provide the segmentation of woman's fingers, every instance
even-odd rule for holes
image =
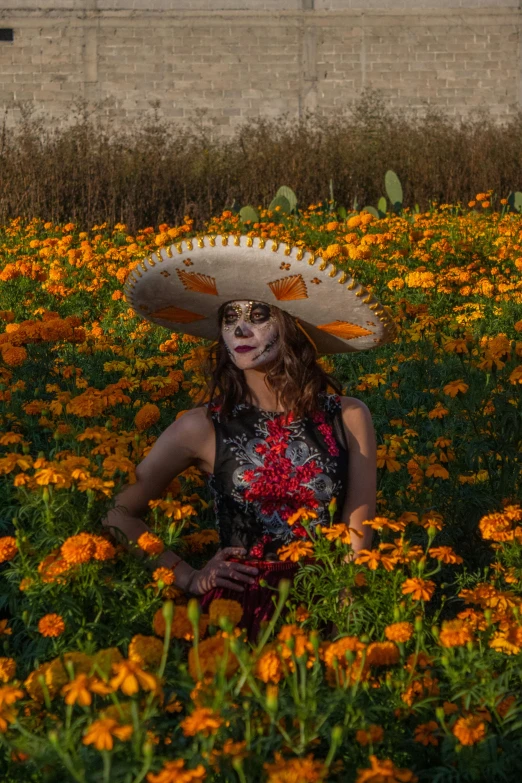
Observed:
[[[236,582],[233,582],[223,578],[219,577],[216,580],[216,587],[224,587],[232,590],[238,592],[244,592],[244,588]]]
[[[255,579],[247,573],[244,573],[233,567],[237,564],[227,563],[220,566],[219,574],[243,582],[250,584],[255,583]]]
[[[218,551],[214,557],[215,560],[226,560],[230,557],[240,557],[246,555],[247,552],[246,549],[239,547],[227,547],[219,551]]]

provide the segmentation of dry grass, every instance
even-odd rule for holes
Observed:
[[[124,222],[130,229],[182,220],[187,213],[199,224],[233,204],[267,205],[282,183],[294,188],[302,207],[329,198],[331,180],[336,204],[352,208],[356,197],[359,207],[374,203],[384,192],[384,172],[391,167],[403,182],[405,205],[429,208],[430,202],[465,203],[477,193],[491,187],[500,198],[522,187],[522,141],[519,132],[522,113],[500,126],[487,114],[456,123],[436,111],[415,120],[384,106],[376,96],[368,93],[350,113],[329,119],[309,117],[300,122],[283,119],[275,121],[259,119],[242,126],[231,141],[218,138],[210,122],[200,121],[174,127],[157,119],[125,133],[112,131],[87,119],[80,111],[74,124],[65,129],[51,129],[26,114],[15,132],[4,131],[0,140],[0,223],[17,216],[38,217],[58,222],[72,220],[87,228],[94,224]]]

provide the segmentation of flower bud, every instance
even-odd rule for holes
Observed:
[[[48,732],[48,739],[51,744],[56,748],[59,744],[58,732],[54,730],[52,730]]]
[[[164,619],[166,623],[171,624],[173,620],[173,615],[174,613],[172,600],[167,600],[163,605],[162,610],[162,614]],[[199,617],[199,613],[195,621],[197,624]],[[192,623],[192,619],[189,612],[188,616]],[[189,602],[189,608],[191,601],[196,601],[192,598]]]
[[[444,709],[440,706],[436,708],[435,712],[437,719],[439,723],[443,724],[445,720],[445,716]]]
[[[415,618],[414,623],[414,628],[417,633],[421,632],[423,628],[423,616],[418,614]]]
[[[431,631],[436,641],[437,640],[439,639],[439,629],[437,625],[433,625],[431,628]]]
[[[340,725],[335,725],[332,729],[331,735],[332,741],[336,746],[340,744],[342,740],[343,736],[343,727]]]
[[[395,622],[399,621],[400,619],[400,610],[398,606],[395,606],[393,612],[393,618]]]
[[[266,708],[269,713],[276,713],[278,706],[278,692],[279,690],[278,685],[272,685],[268,684],[266,691]]]

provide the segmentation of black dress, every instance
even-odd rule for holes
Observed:
[[[348,453],[342,421],[340,397],[321,393],[319,401],[320,410],[312,417],[297,419],[294,415],[265,411],[249,404],[238,404],[228,416],[221,416],[219,405],[210,405],[210,411],[216,434],[216,449],[214,473],[207,478],[214,502],[221,547],[240,546],[246,548],[251,557],[268,560],[275,559],[277,550],[289,542],[306,536],[306,532],[299,522],[289,525],[287,520],[302,507],[317,514],[310,526],[330,524],[329,504],[335,497],[337,505],[334,521],[339,521],[345,499],[348,464]]]

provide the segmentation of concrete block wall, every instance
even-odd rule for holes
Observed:
[[[432,104],[457,117],[486,106],[499,121],[516,113],[522,105],[522,11],[519,0],[0,0],[0,27],[14,30],[14,41],[0,41],[0,109],[8,128],[19,123],[23,106],[29,106],[49,124],[64,125],[70,123],[75,102],[80,101],[92,114],[119,127],[139,122],[155,113],[173,122],[189,122],[202,113],[215,123],[217,133],[229,135],[249,117],[283,115],[298,117],[311,110],[324,116],[347,111],[365,88],[375,88],[394,106],[409,112],[423,112]]]

